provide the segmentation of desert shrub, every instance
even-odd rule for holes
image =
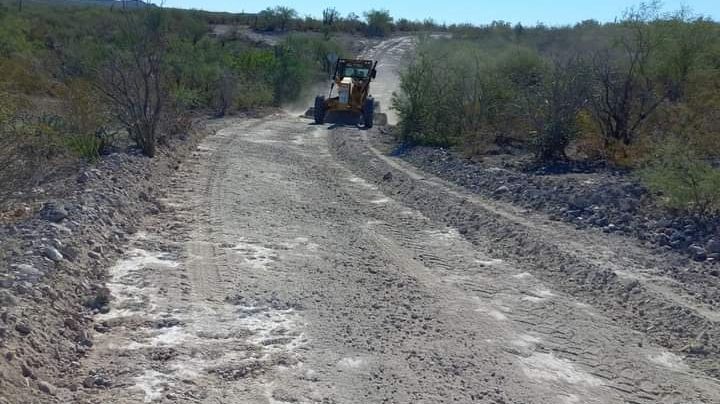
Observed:
[[[367,22],[366,33],[369,36],[380,37],[384,37],[390,34],[393,26],[393,19],[388,10],[374,10],[374,9],[364,13]]]
[[[449,53],[444,53],[438,43],[426,41],[420,44],[415,59],[401,76],[400,83],[400,92],[394,96],[393,106],[398,112],[400,118],[401,132],[403,139],[410,142],[427,145],[446,146],[452,144],[461,129],[457,117],[457,112],[454,108],[458,101],[450,98],[458,84],[453,68],[447,60]]]
[[[99,157],[104,147],[104,142],[102,138],[97,136],[94,134],[70,134],[65,139],[65,143],[69,150],[79,157],[80,157],[90,162],[96,161]]]
[[[567,159],[566,150],[570,143],[577,137],[580,130],[579,116],[586,103],[589,79],[586,73],[584,61],[578,57],[571,57],[565,60],[557,59],[544,65],[537,62],[528,71],[534,72],[533,82],[523,82],[518,88],[518,93],[522,95],[525,112],[533,130],[531,134],[531,146],[534,150],[536,158],[541,161],[553,161]]]
[[[172,88],[171,92],[173,107],[179,111],[189,111],[201,107],[204,103],[200,89],[190,88],[182,83]]]
[[[247,76],[241,76],[239,80],[239,92],[234,105],[239,109],[248,109],[252,108],[272,105],[274,101],[273,87],[264,82],[254,80]]]
[[[102,101],[102,96],[97,92],[95,87],[90,81],[81,79],[74,79],[66,81],[65,86],[61,93],[62,109],[62,115],[70,130],[79,133],[95,134],[104,131],[110,120],[110,115]]]
[[[657,149],[656,154],[648,166],[640,171],[640,176],[650,190],[660,194],[661,201],[670,208],[685,211],[703,216],[715,215],[720,213],[720,171],[703,158],[703,153],[688,144],[687,139],[670,139]]]
[[[596,123],[588,109],[584,108],[579,111],[576,119],[576,123],[578,132],[575,141],[574,153],[576,158],[591,160],[602,160],[607,158],[607,150],[605,146],[605,141],[600,129]]]
[[[24,20],[10,14],[7,10],[1,9],[0,12],[0,57],[7,57],[14,54],[27,52],[31,50],[31,43],[28,39],[28,26]]]
[[[130,137],[147,156],[154,157],[156,149],[159,125],[164,104],[168,101],[164,80],[164,67],[163,60],[166,50],[164,15],[160,10],[148,10],[141,13],[126,14],[119,33],[118,46],[110,49],[109,54],[99,70],[96,79],[96,86],[104,95],[116,118],[126,129]]]
[[[91,82],[81,79],[73,79],[67,81],[64,88],[59,91],[61,103],[60,119],[56,125],[56,129],[64,135],[64,142],[71,152],[88,161],[94,161],[111,145],[113,137],[110,128],[111,117],[107,110],[107,105],[103,103],[101,96]]]
[[[456,146],[467,154],[487,152],[511,146],[534,152],[537,159],[546,161],[567,158],[604,159],[614,165],[636,169],[652,156],[653,145],[663,141],[666,133],[687,133],[688,142],[712,156],[720,156],[720,144],[717,140],[720,122],[720,24],[683,11],[672,14],[661,14],[656,1],[629,10],[618,22],[602,24],[591,20],[570,27],[520,26],[498,21],[485,26],[455,25],[448,27],[453,39],[424,39],[419,46],[415,56],[401,76],[400,90],[392,102],[400,118],[400,133],[403,140],[427,145]],[[412,22],[400,20],[397,26],[404,30],[412,28]]]
[[[284,31],[290,28],[290,26],[298,16],[297,11],[291,8],[283,6],[277,6],[273,8],[268,8],[260,12],[258,18],[259,23],[255,28],[269,31],[273,31],[277,30]]]
[[[231,62],[232,69],[238,75],[238,91],[235,103],[237,108],[242,109],[270,105],[274,102],[274,71],[276,62],[275,53],[270,49],[247,49],[234,56]]]
[[[51,80],[41,71],[37,67],[31,57],[24,55],[15,55],[14,57],[6,59],[0,59],[0,85],[7,89],[26,94],[46,94],[53,91]]]
[[[311,83],[322,78],[320,71],[329,69],[326,58],[328,53],[334,53],[340,56],[344,53],[342,47],[335,41],[309,36],[293,35],[274,48],[274,62],[272,66],[272,73],[275,103],[279,105],[283,103],[297,99],[305,88]]]
[[[213,98],[212,105],[215,111],[215,115],[218,117],[224,117],[228,111],[236,102],[238,96],[239,84],[237,75],[229,69],[223,69],[218,76],[214,85],[215,91]]]
[[[715,23],[702,17],[693,16],[688,10],[684,9],[666,18],[656,22],[654,28],[660,44],[655,50],[653,69],[658,82],[667,98],[674,102],[683,100],[687,94],[687,87],[694,72],[699,69],[703,70],[712,65],[711,54],[707,51],[720,42],[717,37],[719,32]]]
[[[527,112],[523,107],[521,93],[530,94],[540,87],[543,80],[543,62],[533,51],[525,49],[513,49],[498,53],[491,53],[471,42],[447,40],[426,40],[420,44],[415,58],[401,76],[400,91],[393,99],[393,105],[400,117],[401,135],[405,141],[421,144],[442,146],[459,145],[471,152],[481,151],[494,143],[507,144],[516,139],[526,138],[530,128]]]
[[[68,167],[73,165],[74,160],[68,156],[68,147],[63,141],[63,134],[59,129],[61,123],[59,117],[54,115],[32,114],[27,112],[32,106],[29,100],[22,97],[0,92],[0,119],[0,181],[3,185],[0,189],[0,205],[13,198],[13,191],[24,190],[45,182]]]
[[[590,109],[608,144],[619,141],[629,146],[641,130],[642,126],[662,102],[662,97],[658,92],[651,73],[652,58],[658,45],[648,24],[650,10],[642,9],[630,14],[621,27],[621,34],[613,47],[594,53],[592,61],[592,73],[594,90],[590,99]]]

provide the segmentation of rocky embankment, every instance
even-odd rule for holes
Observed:
[[[15,403],[21,397],[27,402],[53,402],[58,388],[70,389],[101,387],[111,381],[93,377],[83,387],[68,383],[80,365],[78,359],[94,346],[91,335],[92,316],[107,309],[110,293],[105,287],[106,270],[122,251],[129,236],[137,231],[145,215],[157,214],[165,209],[158,191],[198,141],[210,129],[199,123],[191,136],[174,140],[160,149],[157,157],[151,160],[133,151],[108,155],[96,164],[83,169],[69,189],[52,193],[67,195],[62,199],[46,201],[38,213],[22,221],[0,225],[0,368],[0,403]]]
[[[570,169],[561,174],[554,173],[551,169],[543,167],[528,170],[517,167],[510,155],[506,161],[499,157],[485,162],[472,161],[446,149],[415,147],[401,151],[400,157],[418,167],[439,177],[453,182],[481,195],[547,213],[552,220],[571,223],[580,228],[596,228],[608,233],[616,233],[633,237],[662,250],[683,252],[696,261],[720,263],[720,218],[709,220],[691,216],[670,213],[657,205],[656,200],[639,181],[626,173],[607,169],[595,170]],[[717,269],[708,269],[718,275]]]

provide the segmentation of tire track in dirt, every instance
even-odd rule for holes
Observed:
[[[547,281],[560,284],[565,289],[599,305],[600,312],[608,313],[641,329],[653,324],[646,335],[647,339],[678,350],[693,342],[696,336],[715,333],[713,313],[687,296],[678,297],[678,293],[649,282],[620,283],[611,270],[618,270],[628,260],[633,264],[623,267],[629,269],[642,265],[629,259],[616,260],[616,251],[604,248],[608,241],[582,244],[586,237],[567,229],[563,235],[560,229],[549,228],[515,212],[511,208],[506,210],[463,192],[428,175],[416,171],[401,162],[384,156],[370,146],[366,137],[335,136],[331,139],[336,151],[342,160],[349,162],[359,175],[369,178],[380,190],[394,193],[396,197],[435,219],[459,227],[461,232],[477,245],[489,247],[497,256],[521,263]],[[691,364],[712,374],[717,355],[711,354],[688,357]],[[688,334],[684,328],[678,328],[673,324],[683,324],[693,327]],[[664,358],[678,359],[665,353],[657,353]],[[617,299],[631,306],[618,306]],[[576,285],[578,273],[582,276],[580,285]],[[630,256],[640,255],[639,251],[631,251]],[[618,293],[613,285],[618,285],[622,293]],[[669,344],[666,338],[678,338]],[[683,313],[683,319],[673,313]],[[603,278],[593,280],[597,275]],[[632,246],[624,246],[630,251]],[[603,261],[602,256],[610,257]]]

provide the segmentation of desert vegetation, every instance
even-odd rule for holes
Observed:
[[[192,114],[224,115],[235,110],[278,105],[295,99],[307,85],[327,70],[326,55],[331,52],[342,54],[343,48],[329,37],[301,33],[287,36],[275,46],[254,43],[238,36],[220,38],[211,34],[212,14],[192,11],[168,10],[157,7],[77,7],[28,2],[21,8],[14,2],[2,2],[0,6],[0,179],[0,202],[9,199],[16,190],[26,190],[86,162],[92,162],[105,153],[135,144],[146,156],[154,156],[157,146],[171,137],[188,131]]]
[[[717,94],[720,87],[720,24],[685,10],[662,14],[656,2],[629,9],[617,22],[602,24],[592,20],[565,27],[523,26],[497,22],[485,27],[460,26],[448,27],[453,37],[421,38],[416,56],[402,77],[401,89],[393,101],[401,119],[400,138],[407,143],[455,147],[470,156],[491,152],[524,150],[532,153],[536,162],[548,164],[559,161],[599,161],[611,166],[635,171],[667,206],[704,215],[716,214],[720,208],[718,193],[720,145],[720,105]]]

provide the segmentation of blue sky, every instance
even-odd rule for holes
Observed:
[[[496,20],[503,20],[515,23],[520,22],[527,25],[543,22],[549,25],[571,24],[583,20],[591,18],[602,21],[611,21],[628,7],[639,3],[639,1],[607,0],[399,0],[392,1],[372,0],[355,1],[343,0],[332,1],[322,0],[267,1],[257,0],[243,1],[239,0],[165,0],[164,4],[169,7],[193,8],[216,11],[238,12],[242,11],[255,12],[271,6],[282,5],[294,8],[304,15],[320,16],[323,9],[327,7],[334,7],[344,14],[351,12],[361,15],[363,11],[373,8],[388,9],[395,18],[423,19],[430,16],[438,22],[483,24]],[[720,21],[720,0],[665,0],[663,4],[667,10],[677,10],[683,5],[689,6],[694,11]]]

